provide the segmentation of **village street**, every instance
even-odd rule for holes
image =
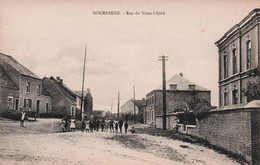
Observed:
[[[60,119],[37,119],[37,121],[25,122],[25,127],[23,128],[19,127],[19,121],[12,121],[0,118],[0,165],[9,164],[92,164],[123,164],[127,164],[131,165],[136,164],[172,164],[224,164],[226,165],[239,164],[229,158],[210,149],[176,140],[168,139],[164,137],[152,136],[144,134],[119,134],[107,132],[100,132],[88,133],[78,131],[74,132],[58,133]]]

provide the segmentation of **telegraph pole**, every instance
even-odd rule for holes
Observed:
[[[119,115],[120,103],[120,92],[118,92],[118,109],[117,116],[119,120]]]
[[[133,93],[134,97],[133,101],[134,107],[134,117],[136,115],[135,102],[135,84],[133,87]]]
[[[83,114],[82,116],[83,111],[82,109],[83,103],[83,98],[84,84],[85,74],[85,70],[86,56],[86,52],[87,46],[85,46],[85,51],[84,60],[83,73],[82,88],[81,102],[80,115],[80,120],[82,120],[82,119]]]
[[[166,73],[165,68],[165,61],[167,61],[168,56],[166,56],[162,55],[164,56],[159,56],[159,61],[162,61],[162,76],[163,82],[162,80],[163,92],[163,129],[166,130],[166,78],[165,71]]]
[[[111,106],[111,113],[112,115],[113,103],[113,99],[112,97]]]

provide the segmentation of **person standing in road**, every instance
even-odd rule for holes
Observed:
[[[86,125],[86,123],[84,119],[83,118],[81,125],[81,132],[84,132]]]
[[[89,132],[90,128],[90,122],[92,121],[87,121],[86,124],[85,128],[86,132]]]
[[[125,133],[127,133],[128,125],[127,120],[124,125],[125,131]]]
[[[115,125],[115,132],[118,133],[118,122],[116,122]]]
[[[123,122],[120,118],[119,123],[120,134],[121,132],[122,134],[122,130]]]
[[[20,127],[24,127],[24,122],[26,113],[23,111],[22,112],[21,120]]]
[[[70,124],[70,128],[71,132],[75,132],[76,124],[75,123],[75,119],[73,119],[75,118],[71,119]]]
[[[101,122],[101,127],[103,133],[104,130],[105,122],[104,117]]]
[[[110,121],[110,132],[112,132],[113,131],[114,133],[114,122],[112,118]]]

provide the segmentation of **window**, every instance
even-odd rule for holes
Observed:
[[[232,92],[232,100],[233,104],[237,104],[238,102],[237,89],[234,89]]]
[[[28,81],[26,84],[26,93],[30,93],[30,83]]]
[[[195,90],[195,85],[189,85],[189,90]]]
[[[49,103],[46,103],[45,110],[46,108],[46,113],[49,113]]]
[[[151,119],[153,120],[153,110],[152,113]]]
[[[13,98],[14,97],[10,96],[8,98],[8,107],[9,109],[13,109]]]
[[[226,89],[225,88],[224,95],[224,105],[225,107],[228,103],[226,102],[228,102],[227,98],[228,100],[228,93]]]
[[[170,84],[170,90],[177,90],[177,84]]]
[[[24,108],[27,110],[31,111],[32,105],[32,100],[30,99],[24,99]]]
[[[37,85],[36,90],[38,95],[42,94],[41,93],[41,85]]]
[[[251,41],[250,40],[246,42],[246,68],[249,69],[251,68]]]
[[[237,60],[236,49],[234,49],[232,50],[233,64],[233,74],[236,74],[237,72]]]
[[[224,62],[224,78],[227,78],[228,76],[228,62],[227,55],[224,55],[224,60],[223,58]]]

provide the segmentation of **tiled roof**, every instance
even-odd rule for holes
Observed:
[[[28,76],[33,78],[40,79],[39,77],[32,72],[17,61],[12,57],[11,56],[0,53],[0,60],[2,60],[6,63],[12,67],[22,75]]]
[[[141,107],[146,105],[146,100],[132,100],[136,106]]]
[[[17,89],[18,91],[18,87],[16,85],[10,78],[6,73],[2,67],[0,65],[0,87],[8,88],[13,89]]]
[[[82,91],[73,91],[77,96],[81,97],[82,95]],[[87,91],[85,89],[83,92],[83,96],[84,98],[87,94]]]
[[[198,85],[185,78],[179,74],[177,74],[174,76],[166,82],[166,90],[170,90],[170,85],[173,84],[177,85],[177,90],[189,90],[189,85],[195,85],[195,91],[209,91],[209,90]],[[162,84],[161,86],[156,89],[158,90],[162,90]]]
[[[43,86],[42,87],[42,94],[44,95],[51,96],[47,89]]]
[[[48,78],[44,77],[43,80],[43,81],[47,81],[53,85],[59,93],[63,96],[69,101],[72,103],[74,103],[76,98],[73,98],[75,97],[73,96],[77,94],[71,95],[67,90],[64,89],[69,87],[65,87],[59,83],[56,79],[52,77]],[[71,91],[70,88],[69,90]],[[53,90],[52,88],[51,90]],[[50,93],[51,95],[51,92]]]

